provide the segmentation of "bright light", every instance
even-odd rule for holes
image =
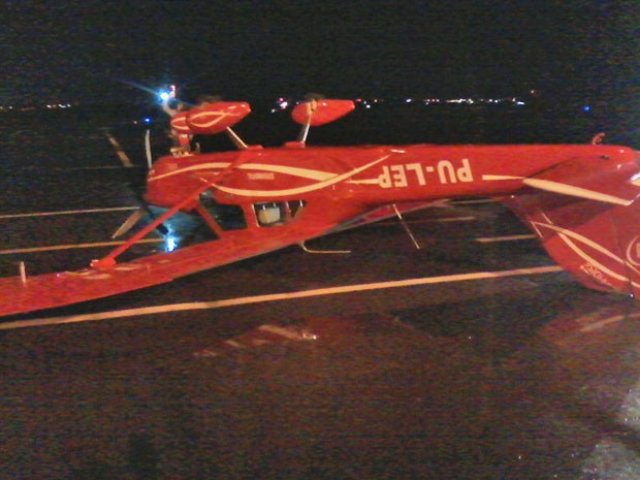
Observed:
[[[170,99],[171,97],[171,93],[166,91],[163,91],[159,93],[159,97],[162,101],[166,101]]]
[[[177,247],[178,245],[177,238],[170,234],[165,236],[164,248],[166,252],[170,252],[174,251]]]

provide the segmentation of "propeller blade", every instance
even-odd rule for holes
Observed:
[[[144,208],[140,208],[131,213],[127,218],[113,234],[112,239],[118,238],[124,235],[129,231],[143,218],[147,215],[147,210]]]

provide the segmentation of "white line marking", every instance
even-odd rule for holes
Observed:
[[[501,242],[516,241],[533,239],[538,238],[533,234],[521,234],[517,235],[494,237],[480,237],[475,239],[476,242],[483,243],[494,243]]]
[[[300,340],[300,335],[292,332],[282,327],[280,327],[273,325],[266,324],[259,327],[258,326],[258,330],[260,330],[289,339],[294,340]]]
[[[451,201],[450,203],[453,205],[463,205],[480,204],[495,203],[498,201],[494,199],[475,199],[473,200],[461,200]]]
[[[460,216],[458,217],[447,217],[435,219],[428,219],[412,221],[406,222],[412,224],[436,222],[437,223],[460,222],[476,221],[478,217],[473,216]]]
[[[619,322],[627,318],[632,318],[638,315],[616,315],[585,326],[580,329],[579,332],[584,333],[588,333],[597,330],[606,326],[610,324]]]
[[[579,330],[579,332],[584,333],[589,333],[593,331],[597,330],[611,324],[626,320],[636,319],[640,317],[640,313],[628,313],[628,314],[612,316],[602,320],[586,325]]]
[[[517,276],[547,274],[561,272],[562,268],[556,265],[500,271],[477,272],[382,282],[330,287],[311,290],[269,294],[212,301],[193,302],[162,305],[61,317],[44,318],[0,323],[0,330],[9,330],[42,326],[67,324],[118,319],[167,313],[200,310],[211,310],[237,306],[274,302],[341,294],[362,292],[394,288],[402,288],[436,284],[478,280],[498,279]]]
[[[0,220],[8,219],[51,216],[68,215],[73,215],[95,213],[103,213],[135,210],[139,207],[132,206],[130,207],[126,206],[124,207],[100,208],[58,211],[26,213],[14,214],[6,214],[0,215]]]
[[[109,170],[122,169],[122,166],[118,165],[100,165],[96,166],[74,167],[64,168],[60,168],[57,170],[68,171],[74,171],[97,170]],[[136,167],[133,164],[132,167]]]
[[[67,244],[37,247],[20,248],[14,249],[0,250],[0,255],[7,255],[23,253],[33,253],[53,251],[75,249],[82,249],[106,247],[122,245],[126,241],[109,241],[105,242],[84,243],[76,244]],[[148,239],[142,239],[136,243],[160,243],[165,241],[161,238],[150,238]]]
[[[65,167],[58,166],[42,167],[35,167],[31,166],[19,167],[16,171],[21,172],[39,172],[45,170],[48,172],[62,172],[77,171],[100,170],[113,170],[117,169],[120,170],[123,168],[122,165],[97,165],[93,166]],[[136,167],[135,165],[132,167]]]
[[[433,219],[411,220],[405,222],[412,225],[427,223],[438,223],[461,222],[468,222],[477,220],[477,217],[471,216],[461,216],[457,217],[448,217]],[[370,227],[382,226],[397,225],[397,222],[391,221],[381,221],[380,222],[376,222],[366,225]]]

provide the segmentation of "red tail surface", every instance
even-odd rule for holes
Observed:
[[[628,205],[620,205],[555,194],[549,192],[532,190],[504,201],[522,220],[526,222],[539,237],[543,245],[552,258],[586,287],[640,296],[640,200],[636,199]]]

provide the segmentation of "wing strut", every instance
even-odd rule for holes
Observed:
[[[393,207],[394,211],[402,226],[416,248],[416,249],[420,250],[421,246],[413,234],[413,233],[404,219],[396,204],[394,202]]]
[[[101,259],[94,260],[90,263],[92,268],[101,269],[107,269],[113,267],[116,263],[116,257],[123,253],[156,228],[166,220],[188,205],[211,185],[204,183],[191,193],[185,197],[185,199],[175,205],[135,234],[126,242]]]

